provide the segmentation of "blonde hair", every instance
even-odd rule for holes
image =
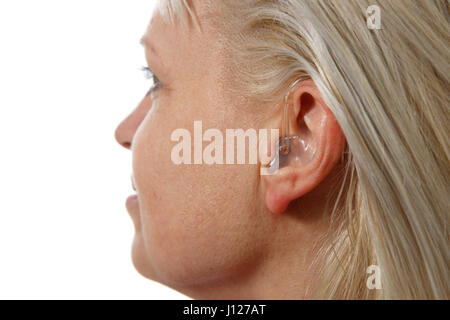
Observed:
[[[310,298],[367,299],[449,299],[449,253],[448,230],[450,178],[449,165],[449,81],[450,69],[448,1],[429,0],[419,1],[395,0],[322,1],[292,0],[229,0],[215,2],[221,9],[222,30],[226,37],[232,60],[231,73],[237,92],[259,102],[272,103],[280,101],[285,90],[296,78],[306,75],[312,78],[340,125],[347,140],[347,166],[338,197],[331,214],[330,243],[320,251],[321,275],[310,294]],[[378,265],[381,271],[382,290],[369,290],[366,285],[367,276],[366,269],[369,265]],[[380,8],[382,25],[380,30],[370,30],[366,23],[366,9],[375,4]],[[167,0],[165,8],[173,15],[183,12],[193,13],[188,0]]]

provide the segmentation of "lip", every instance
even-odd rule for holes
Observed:
[[[127,199],[127,202],[133,202],[138,200],[138,197],[135,193],[134,195],[130,195]]]
[[[129,196],[126,201],[126,206],[128,213],[132,216],[138,216],[139,214],[139,207],[138,196],[135,194]]]
[[[131,184],[134,191],[136,191],[136,189],[134,181],[133,174],[131,176]]]

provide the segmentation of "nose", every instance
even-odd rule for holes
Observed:
[[[120,123],[115,132],[115,138],[120,145],[127,149],[131,149],[133,138],[138,128],[144,119],[146,115],[150,109],[152,104],[151,99],[149,95],[146,95],[136,109],[130,114]]]

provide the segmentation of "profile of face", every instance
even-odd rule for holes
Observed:
[[[116,129],[116,140],[124,147],[132,151],[133,184],[137,194],[127,199],[126,206],[136,228],[132,254],[135,267],[145,277],[157,281],[195,298],[303,298],[306,294],[306,288],[314,278],[315,271],[309,267],[314,255],[314,245],[326,231],[329,219],[323,212],[324,200],[328,196],[330,180],[336,172],[345,141],[333,115],[322,100],[312,81],[301,82],[290,97],[294,106],[293,134],[307,134],[315,151],[314,159],[306,165],[284,169],[272,176],[260,176],[260,169],[264,164],[211,165],[207,164],[177,165],[170,158],[175,143],[171,139],[172,133],[179,128],[187,129],[194,137],[194,121],[202,121],[203,132],[212,127],[223,132],[230,128],[255,129],[280,128],[281,112],[276,106],[263,108],[247,100],[231,96],[224,85],[223,74],[226,69],[226,50],[217,40],[220,30],[201,15],[201,3],[196,1],[198,14],[202,29],[201,33],[180,23],[167,23],[156,10],[143,39],[148,67],[153,72],[155,85],[138,106]]]

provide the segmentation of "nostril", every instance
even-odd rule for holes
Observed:
[[[120,144],[122,145],[122,146],[127,149],[131,149],[131,143],[127,142],[124,142]]]
[[[131,148],[131,144],[130,140],[127,136],[127,131],[125,127],[124,128],[124,123],[121,123],[115,132],[115,138],[118,143],[123,147],[129,149]]]

